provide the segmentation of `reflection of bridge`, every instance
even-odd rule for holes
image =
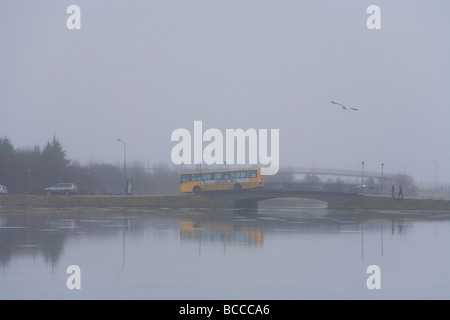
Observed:
[[[299,198],[320,200],[328,203],[328,206],[347,202],[359,196],[358,190],[354,185],[342,184],[315,184],[291,182],[280,185],[278,183],[268,184],[263,188],[242,190],[238,192],[232,191],[212,191],[205,193],[206,196],[225,205],[232,207],[247,208],[256,208],[258,202],[264,200],[278,198]]]

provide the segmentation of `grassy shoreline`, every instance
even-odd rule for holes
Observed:
[[[416,211],[420,210],[425,211],[450,211],[450,201],[438,199],[402,199],[387,197],[362,196],[355,198],[348,202],[340,205],[331,206],[330,209],[347,210],[393,210]]]
[[[203,195],[185,194],[180,195],[129,196],[58,196],[36,195],[14,195],[0,196],[0,207],[18,207],[63,208],[74,208],[78,207],[93,208],[220,208],[225,206],[214,201]],[[330,206],[329,209],[342,210],[399,210],[448,211],[450,214],[450,201],[434,199],[401,199],[384,197],[360,196],[346,203],[338,205]]]
[[[125,208],[141,208],[145,207],[150,208],[180,208],[184,207],[193,208],[213,208],[220,207],[221,205],[201,195],[166,195],[144,196],[67,196],[27,195],[9,195],[0,197],[0,207],[35,207],[58,208],[83,207],[102,208],[122,207]]]

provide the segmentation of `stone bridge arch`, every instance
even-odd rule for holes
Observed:
[[[327,206],[339,204],[347,202],[360,195],[356,193],[334,192],[324,191],[325,192],[317,191],[291,191],[275,190],[254,189],[250,190],[243,190],[239,192],[229,191],[217,191],[204,193],[204,195],[212,199],[229,207],[244,208],[257,208],[258,202],[265,200],[279,198],[295,198],[319,200],[327,203]]]

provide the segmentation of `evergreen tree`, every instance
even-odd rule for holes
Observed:
[[[15,154],[14,177],[15,182],[16,186],[14,192],[23,193],[41,193],[43,187],[39,184],[43,177],[42,172],[42,159],[40,148],[38,145],[33,148],[28,148],[16,149]]]
[[[63,181],[67,174],[67,170],[70,160],[66,158],[66,151],[64,151],[61,144],[58,139],[54,136],[52,142],[48,141],[42,152],[42,170],[45,174],[43,178],[43,182],[47,185],[52,185],[58,182],[63,182]]]
[[[0,184],[10,185],[13,180],[13,172],[12,174],[14,163],[14,159],[15,151],[13,146],[11,143],[10,139],[5,136],[4,138],[0,138]]]

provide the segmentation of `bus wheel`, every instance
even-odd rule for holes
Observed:
[[[193,189],[193,191],[194,193],[199,194],[201,192],[201,188],[199,186],[195,186]]]
[[[236,183],[233,188],[234,191],[240,191],[242,188],[240,184],[238,183]]]

